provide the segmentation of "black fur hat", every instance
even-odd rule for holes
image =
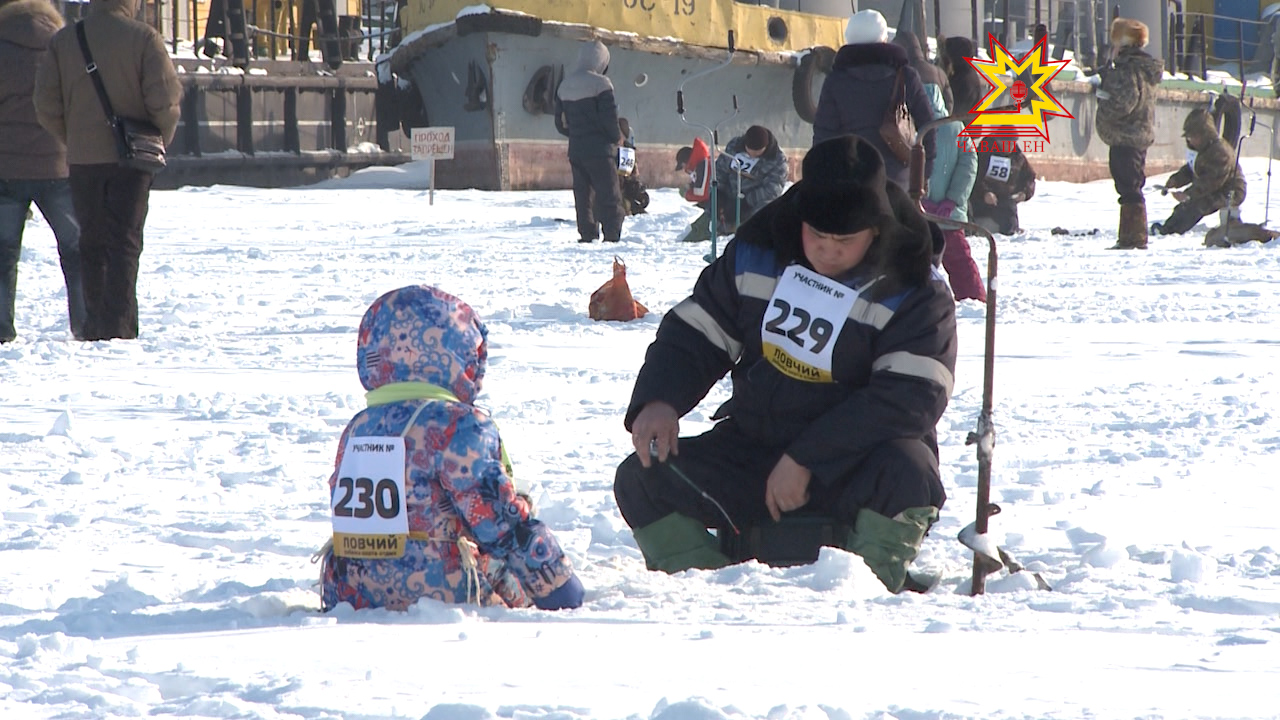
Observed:
[[[818,231],[831,234],[847,235],[872,227],[878,227],[895,216],[886,191],[887,181],[883,158],[873,145],[857,136],[848,135],[827,140],[812,147],[803,159],[798,202],[800,219]]]

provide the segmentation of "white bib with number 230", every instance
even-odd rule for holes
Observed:
[[[832,357],[837,338],[858,296],[856,291],[799,265],[791,265],[784,271],[775,288],[761,325],[763,353],[768,362],[788,376],[804,381],[829,383],[834,382],[832,374]]]
[[[403,556],[409,530],[405,499],[406,457],[405,440],[401,437],[349,437],[340,465],[331,500],[334,554],[340,557],[369,558],[397,558]]]

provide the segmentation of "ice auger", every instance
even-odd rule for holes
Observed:
[[[711,247],[710,252],[704,259],[709,263],[717,257],[718,209],[718,181],[716,177],[716,159],[718,152],[718,140],[719,128],[726,122],[736,117],[739,111],[736,94],[732,96],[733,113],[719,121],[714,126],[691,122],[685,117],[684,86],[691,81],[705,76],[727,67],[732,62],[735,51],[735,42],[734,31],[729,30],[727,41],[727,55],[722,63],[687,77],[680,84],[676,92],[677,111],[683,123],[706,131],[710,135],[708,169],[711,186],[709,210]]]

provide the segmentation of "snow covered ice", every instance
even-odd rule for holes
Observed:
[[[961,351],[954,397],[940,425],[943,477],[950,498],[919,559],[919,571],[941,578],[930,594],[888,595],[856,556],[828,549],[814,566],[774,570],[754,563],[672,576],[648,572],[611,497],[613,470],[631,449],[621,421],[635,374],[662,314],[686,296],[703,265],[705,247],[672,242],[699,212],[671,190],[654,190],[649,214],[629,219],[619,245],[578,245],[570,192],[437,191],[431,206],[417,165],[302,189],[193,188],[153,193],[139,284],[142,338],[133,342],[77,343],[70,339],[53,236],[38,217],[28,225],[18,287],[18,341],[0,348],[0,718],[383,718],[569,720],[604,718],[831,720],[863,718],[1280,718],[1280,549],[1276,513],[1280,500],[1280,245],[1204,249],[1204,224],[1186,236],[1153,237],[1148,252],[1111,252],[1117,207],[1111,183],[1043,183],[1022,210],[1025,234],[1000,238],[993,497],[1002,507],[989,534],[1028,570],[990,576],[984,597],[968,596],[970,553],[954,538],[973,518],[978,461],[964,442],[981,409],[983,307],[967,302],[959,308]],[[356,327],[366,306],[384,291],[412,283],[435,284],[471,303],[490,326],[491,360],[481,401],[497,418],[518,474],[533,481],[540,513],[572,556],[589,594],[580,611],[550,613],[419,604],[407,613],[318,611],[316,551],[329,534],[327,486],[340,430],[364,400],[354,367]],[[634,295],[654,312],[635,323],[595,323],[586,318],[587,298],[609,275],[614,253],[625,260]],[[1263,219],[1266,162],[1250,161],[1245,220]],[[684,434],[701,431],[726,390],[720,387],[682,423]],[[1163,219],[1175,201],[1150,192],[1150,218]],[[985,268],[986,243],[974,239],[974,254]],[[1054,226],[1097,235],[1052,235]],[[1038,590],[1032,571],[1054,588]]]

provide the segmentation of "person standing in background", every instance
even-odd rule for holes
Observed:
[[[845,45],[838,50],[831,72],[823,83],[813,125],[813,145],[841,135],[854,134],[869,142],[884,157],[887,178],[905,189],[909,180],[907,164],[893,153],[882,137],[881,129],[890,112],[896,94],[919,129],[933,119],[933,113],[920,76],[910,64],[906,49],[888,42],[887,24],[883,16],[875,10],[863,10],[850,16],[845,29]],[[926,162],[926,175],[931,172],[935,151],[935,137],[931,132],[923,140]],[[909,144],[914,138],[905,138]]]
[[[947,74],[940,66],[929,61],[915,34],[910,32],[897,32],[894,37],[893,44],[898,45],[906,51],[910,66],[916,70],[927,93],[930,93],[931,86],[941,94],[946,111],[943,116],[953,113],[954,100]]]
[[[1098,74],[1096,125],[1099,138],[1109,146],[1109,168],[1119,197],[1120,211],[1116,244],[1110,249],[1146,249],[1148,245],[1146,208],[1143,190],[1146,181],[1145,164],[1147,150],[1154,142],[1155,89],[1163,75],[1163,62],[1142,50],[1147,45],[1149,33],[1147,26],[1136,20],[1116,17],[1111,26],[1111,44],[1117,51],[1112,65]]]
[[[17,335],[15,324],[16,287],[24,228],[32,202],[38,207],[55,236],[66,288],[71,333],[77,339],[83,338],[85,311],[82,289],[79,244],[80,228],[74,212],[64,144],[45,130],[38,122],[32,100],[36,73],[51,38],[64,24],[61,16],[49,0],[0,0],[0,87],[0,343],[13,341]]]
[[[939,54],[939,64],[946,76],[953,99],[951,112],[957,114],[970,113],[986,94],[984,83],[966,59],[976,57],[976,47],[970,38],[956,36],[944,39]]]
[[[565,77],[558,88],[555,124],[558,131],[569,138],[568,153],[571,168],[579,242],[588,243],[595,241],[602,234],[605,242],[620,241],[623,222],[618,166],[618,146],[625,140],[621,135],[613,86],[606,74],[610,59],[609,51],[603,43],[596,40],[582,46],[574,70]]]
[[[968,221],[968,200],[977,175],[978,159],[976,154],[959,148],[957,142],[958,134],[963,128],[963,122],[954,121],[944,123],[937,128],[938,150],[928,184],[927,196],[921,199],[921,206],[927,212],[936,216],[963,222]],[[957,225],[939,222],[945,241],[941,262],[947,273],[955,300],[973,299],[986,302],[986,290],[963,230]],[[937,118],[948,116],[941,90],[936,85],[925,85]]]
[[[70,186],[76,214],[81,229],[80,246],[86,320],[83,337],[88,340],[134,339],[139,333],[136,285],[153,177],[149,172],[121,166],[115,134],[88,73],[75,26],[66,26],[54,36],[37,73],[34,96],[36,114],[43,127],[66,144]],[[82,21],[90,50],[116,115],[148,121],[160,130],[167,145],[173,139],[180,113],[181,86],[160,34],[146,24],[134,20],[141,0],[91,0],[87,17]]]

